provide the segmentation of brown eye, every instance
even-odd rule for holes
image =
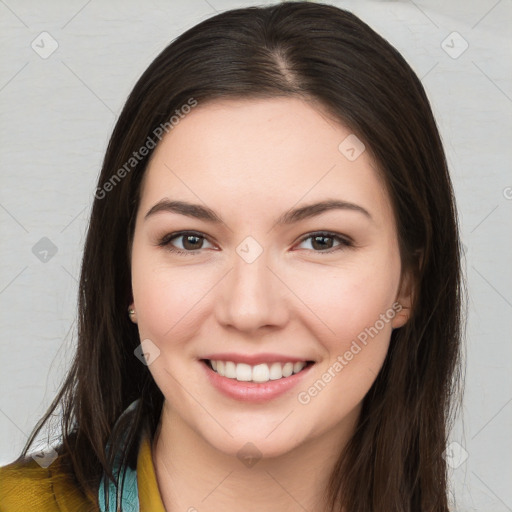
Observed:
[[[352,242],[345,237],[334,233],[324,232],[320,232],[311,234],[301,240],[301,244],[311,239],[311,247],[314,252],[326,253],[330,253],[353,245]],[[339,243],[337,245],[333,245],[335,241]]]
[[[196,235],[181,235],[181,236],[177,238],[183,238],[183,245],[185,249],[189,250],[193,250],[200,249],[202,245],[203,238]]]
[[[204,243],[207,239],[203,235],[192,232],[181,232],[177,233],[172,233],[162,238],[158,244],[159,246],[166,247],[169,251],[181,254],[192,254],[204,248]],[[181,246],[176,247],[174,243],[181,243]]]

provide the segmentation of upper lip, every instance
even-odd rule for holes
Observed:
[[[231,361],[235,363],[244,363],[253,366],[258,364],[279,362],[283,363],[290,362],[305,362],[312,361],[311,359],[271,353],[251,354],[223,353],[216,353],[204,357],[201,359],[205,359],[217,361]]]

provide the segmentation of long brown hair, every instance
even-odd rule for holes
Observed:
[[[405,326],[393,331],[386,361],[364,401],[358,427],[339,459],[326,490],[333,511],[368,512],[375,511],[448,512],[447,469],[443,455],[455,402],[461,391],[460,343],[462,335],[463,281],[461,277],[459,232],[454,197],[443,148],[430,105],[420,81],[398,52],[384,39],[354,15],[331,5],[290,1],[273,6],[236,9],[218,14],[186,31],[161,52],[137,82],[124,107],[108,145],[95,196],[83,255],[78,298],[78,345],[71,368],[52,405],[34,429],[21,456],[25,456],[36,435],[59,405],[62,409],[62,453],[81,488],[95,493],[103,470],[111,476],[112,462],[104,447],[110,436],[116,446],[122,434],[111,431],[117,418],[128,405],[140,397],[123,456],[133,466],[136,435],[147,420],[154,433],[164,400],[148,369],[133,354],[140,342],[137,329],[127,316],[127,307],[131,300],[130,251],[141,181],[153,149],[133,161],[135,151],[158,138],[158,127],[170,128],[169,117],[193,99],[200,105],[218,98],[266,98],[292,96],[316,100],[337,120],[350,128],[364,143],[373,156],[386,183],[395,214],[403,269],[413,272],[416,292],[411,318]]]

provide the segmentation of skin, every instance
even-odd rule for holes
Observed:
[[[403,325],[409,316],[408,276],[402,276],[395,221],[389,196],[367,150],[351,162],[337,148],[351,131],[328,117],[317,104],[292,97],[256,100],[222,100],[198,106],[165,136],[154,151],[143,181],[132,247],[133,322],[137,322],[141,340],[149,339],[161,351],[148,368],[165,397],[161,420],[153,441],[153,460],[163,503],[168,511],[257,511],[322,511],[326,485],[339,453],[355,429],[362,401],[377,376],[387,352],[392,329]],[[214,352],[279,353],[316,361],[299,386],[272,400],[258,404],[241,402],[220,394],[207,380],[200,358]],[[306,404],[298,402],[298,394],[308,390],[348,349],[360,333],[374,324],[398,300],[403,307],[333,378]],[[275,220],[287,210],[327,199],[340,199],[360,206],[369,212],[371,219],[359,211],[338,208],[288,225],[275,225]],[[144,218],[147,212],[163,198],[198,203],[215,211],[225,221],[217,225],[164,210]],[[249,264],[235,250],[248,235],[254,238],[264,251]],[[236,454],[249,441],[263,454],[253,467],[245,467]],[[323,246],[304,236],[319,231],[331,231],[353,240],[353,247],[343,246],[337,239],[327,238]],[[160,238],[179,230],[193,230],[205,236],[187,245],[186,237],[175,237],[167,247],[158,245]],[[169,245],[192,253],[185,255],[171,253]]]

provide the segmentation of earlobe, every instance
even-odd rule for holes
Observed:
[[[401,327],[407,323],[412,313],[412,307],[414,295],[414,286],[411,272],[407,272],[405,276],[401,279],[400,289],[397,295],[393,308],[396,313],[391,323],[393,329]]]
[[[394,307],[396,313],[394,317],[391,322],[392,328],[395,329],[401,327],[406,324],[409,319],[411,310],[410,307],[404,306],[401,302],[397,301],[396,303],[396,307]]]
[[[128,308],[128,314],[130,319],[133,323],[137,323],[136,313],[135,308],[133,302]]]

